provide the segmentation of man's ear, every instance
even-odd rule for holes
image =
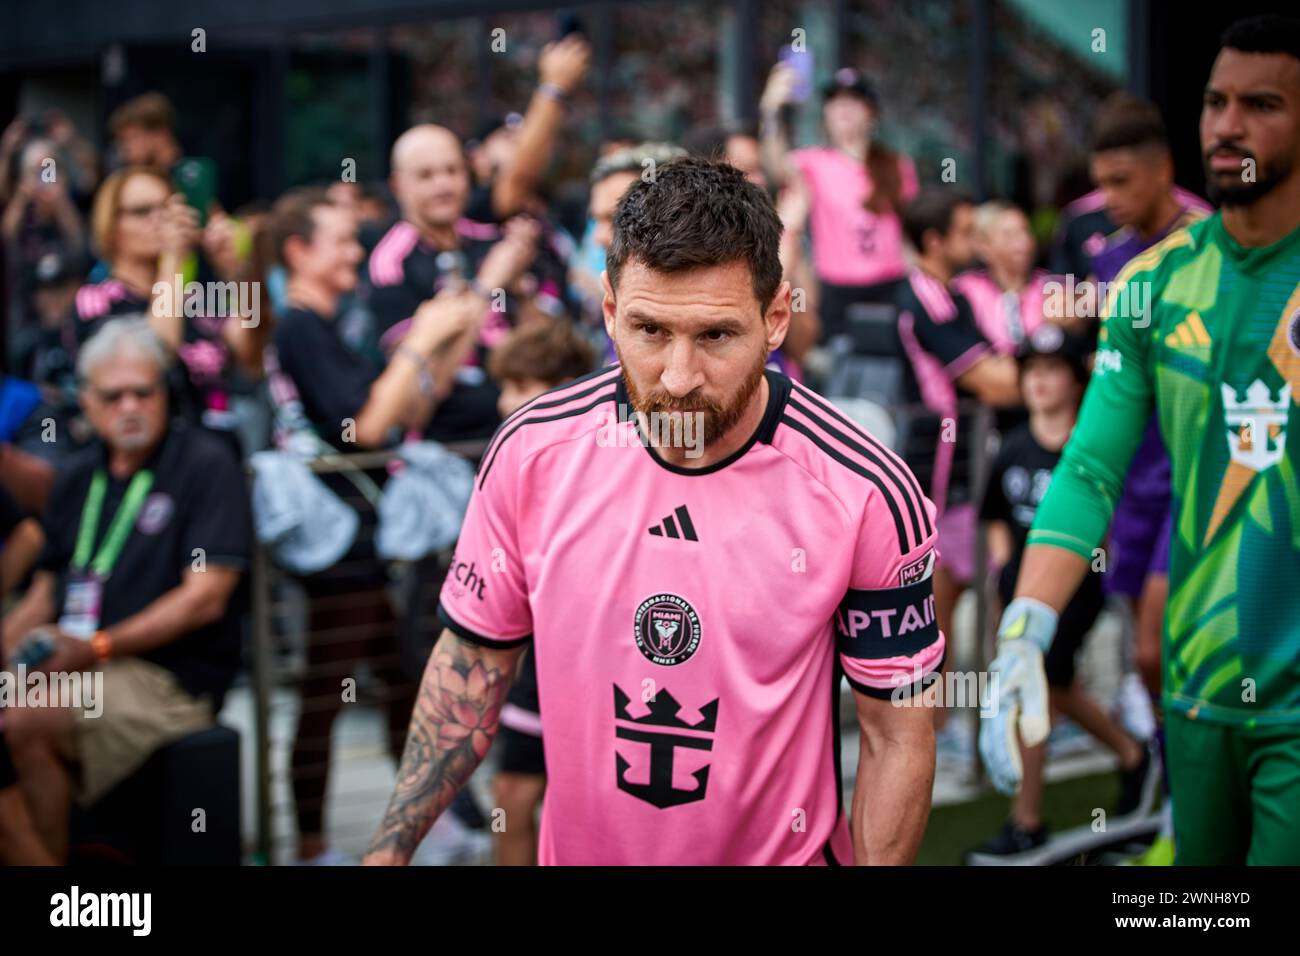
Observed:
[[[932,238],[936,242],[942,242],[942,236],[936,229],[925,229],[920,236],[920,246],[917,253],[922,256],[927,256]]]
[[[614,292],[607,271],[601,271],[601,283],[604,294],[602,301],[602,310],[606,331],[610,339],[614,340],[614,331],[616,323],[616,302]]]
[[[780,346],[787,335],[792,316],[792,288],[789,280],[783,280],[776,291],[764,315],[766,347],[769,354]]]

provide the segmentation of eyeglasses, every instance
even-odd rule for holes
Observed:
[[[154,385],[131,388],[103,389],[96,388],[92,390],[98,401],[106,405],[115,405],[128,395],[134,397],[137,401],[144,402],[156,396],[159,391],[159,386]]]
[[[144,219],[150,217],[164,209],[166,202],[159,202],[157,203],[119,207],[118,211],[121,216]]]

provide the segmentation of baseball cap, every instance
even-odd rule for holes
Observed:
[[[490,116],[479,123],[472,138],[467,142],[467,146],[472,147],[481,143],[501,128],[514,129],[521,125],[523,118],[518,112],[511,112],[504,115],[496,115]]]
[[[1022,370],[1025,362],[1036,355],[1058,358],[1070,364],[1080,381],[1086,382],[1088,377],[1087,358],[1090,350],[1086,338],[1066,331],[1061,326],[1049,323],[1037,329],[1017,345],[1016,358]]]
[[[38,260],[32,271],[35,287],[41,287],[57,285],[82,278],[84,271],[73,257],[54,252],[43,254]]]
[[[850,93],[858,96],[878,109],[879,103],[879,94],[874,84],[861,72],[852,68],[844,67],[835,71],[831,78],[822,88],[823,99],[828,100],[839,93]]]

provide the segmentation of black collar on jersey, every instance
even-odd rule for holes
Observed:
[[[628,408],[642,445],[655,463],[669,472],[686,476],[704,475],[721,470],[741,458],[756,442],[771,443],[783,413],[792,388],[790,379],[782,373],[766,367],[764,371],[769,388],[768,402],[763,417],[751,437],[737,450],[725,458],[703,468],[689,468],[668,463],[659,456],[641,432],[639,419],[633,414],[624,376],[619,376],[614,397],[616,407]]]

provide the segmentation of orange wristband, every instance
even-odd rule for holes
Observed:
[[[101,663],[110,659],[112,651],[112,641],[108,634],[105,630],[99,630],[90,638],[90,644],[96,656],[97,661]]]

